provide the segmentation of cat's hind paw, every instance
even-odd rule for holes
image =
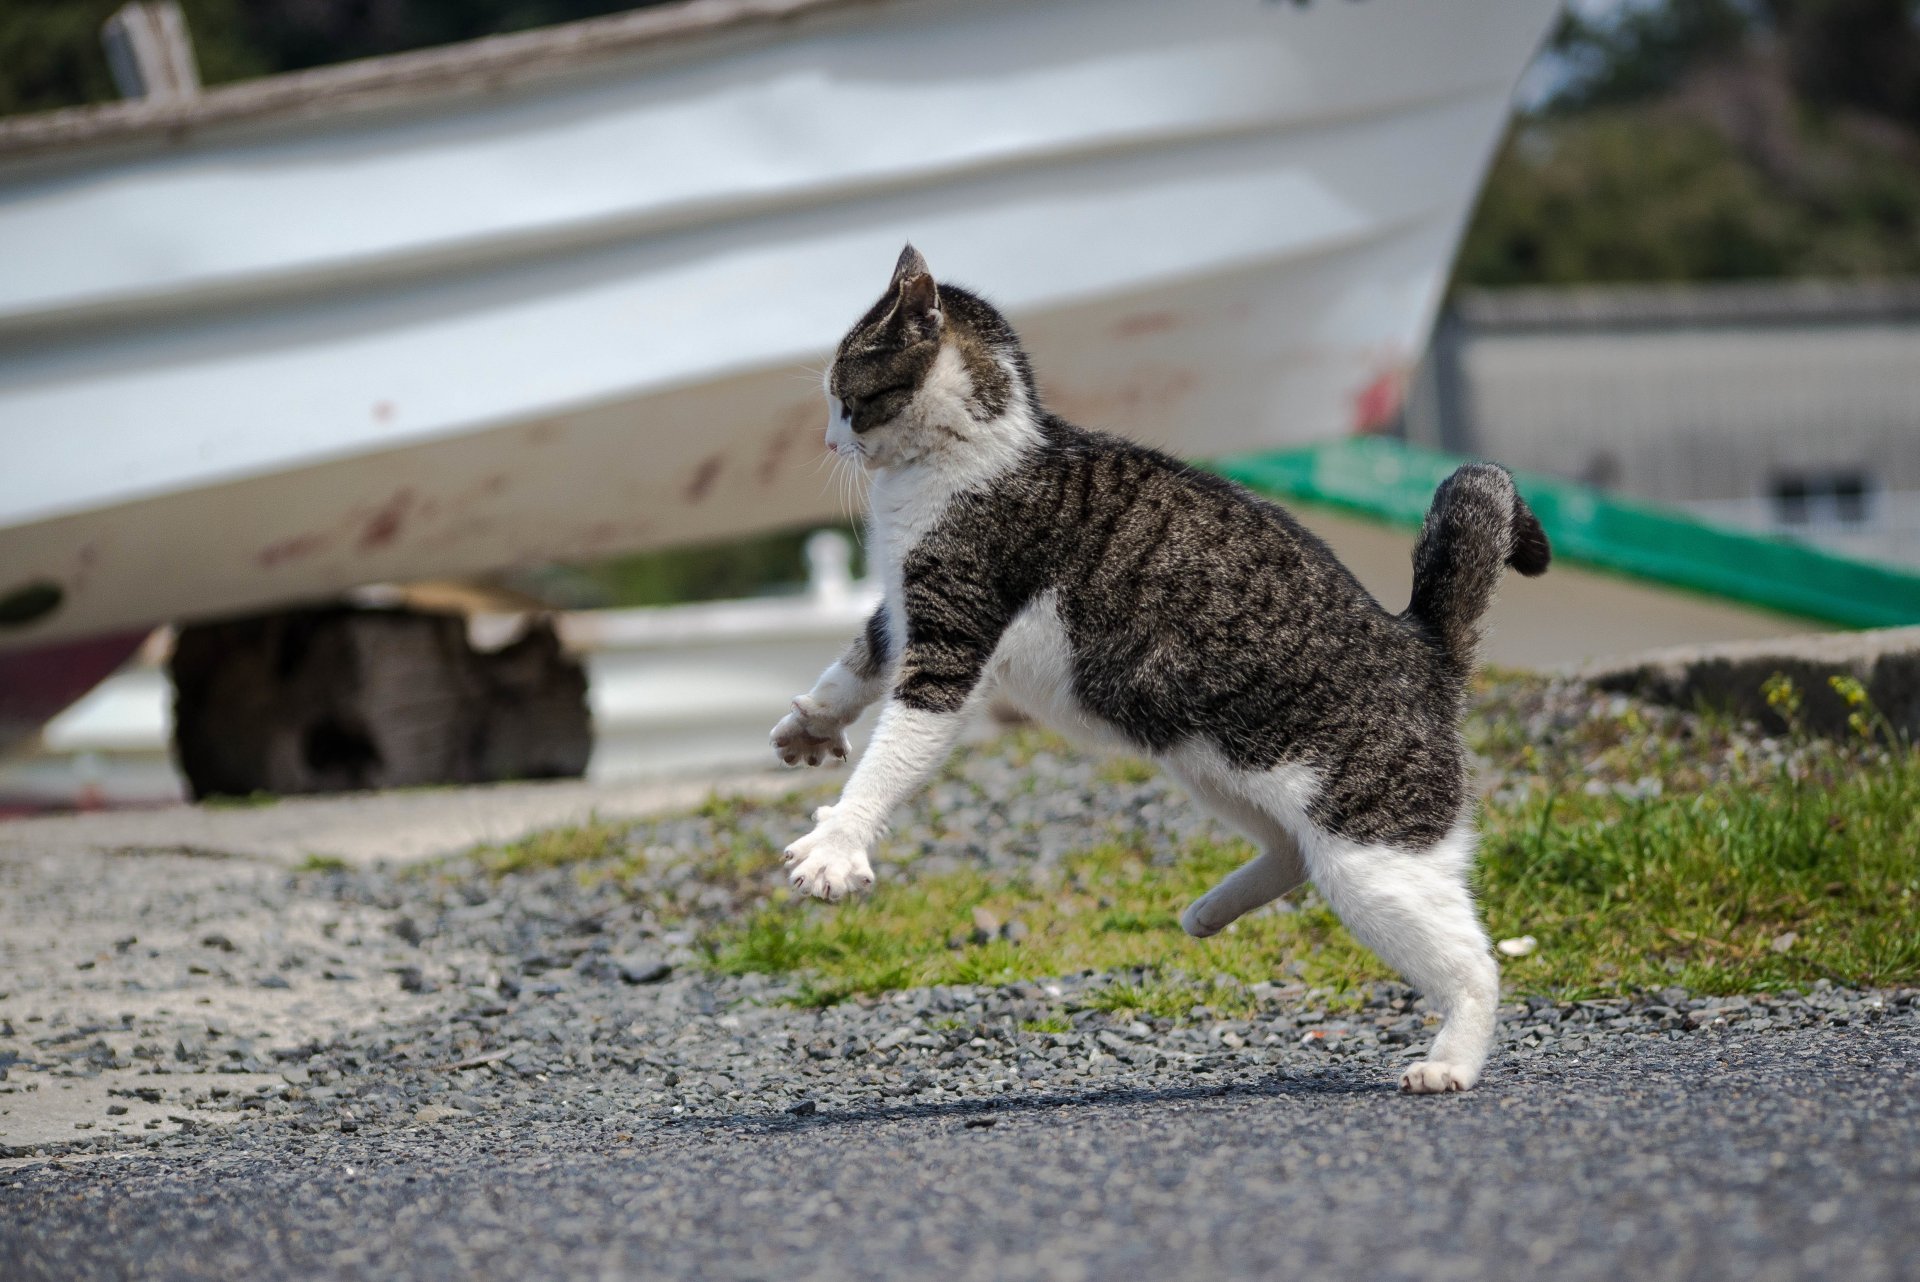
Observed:
[[[849,749],[843,727],[837,726],[810,697],[802,695],[793,700],[793,710],[776,725],[770,735],[770,741],[776,753],[785,764],[817,766],[826,762],[847,760]]]
[[[1190,936],[1197,939],[1205,939],[1217,934],[1234,920],[1235,915],[1229,915],[1212,903],[1214,896],[1210,894],[1190,904],[1182,913],[1179,920],[1184,931]],[[1227,919],[1219,920],[1223,915]]]

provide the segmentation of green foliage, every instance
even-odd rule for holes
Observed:
[[[1565,80],[1537,117],[1522,121],[1496,161],[1457,266],[1459,282],[1487,286],[1646,281],[1707,281],[1789,276],[1853,277],[1920,273],[1920,0],[1659,0],[1622,6],[1605,19],[1565,18],[1550,52]]]
[[[1704,62],[1726,57],[1741,48],[1753,32],[1754,20],[1748,6],[1735,0],[1670,0],[1666,3],[1622,6],[1607,19],[1593,19],[1569,11],[1556,31],[1551,48],[1565,65],[1569,78],[1553,102],[1558,110],[1571,111],[1644,99],[1673,89],[1687,73]]]
[[[1920,0],[1768,0],[1767,6],[1784,47],[1796,88],[1815,104],[1846,106],[1920,126]]]
[[[627,836],[632,825],[601,822],[596,818],[585,824],[537,832],[519,841],[477,850],[472,855],[484,870],[495,877],[559,867],[586,866],[614,859],[630,860],[636,857],[627,852]]]
[[[569,568],[565,593],[580,604],[602,606],[646,606],[757,596],[806,583],[807,577],[804,545],[815,526],[803,530],[776,532],[723,543],[650,552]],[[862,573],[861,546],[856,538],[855,575]]]
[[[204,84],[209,84],[525,29],[659,3],[664,0],[386,0],[378,5],[352,0],[181,0]],[[125,0],[10,0],[0,7],[0,115],[114,100],[117,96],[100,41],[100,26]]]
[[[101,26],[125,0],[11,0],[0,7],[0,115],[115,100],[117,96],[100,38]],[[203,82],[210,84],[260,74],[276,68],[269,57],[243,35],[243,6],[236,0],[182,0]]]
[[[1920,273],[1920,141],[1888,142],[1877,135],[1797,115],[1780,125],[1785,143],[1771,159],[1748,153],[1713,124],[1676,111],[1640,107],[1523,123],[1499,156],[1462,250],[1456,274],[1465,283],[1486,286],[1644,281],[1702,281],[1802,275],[1847,277]]]

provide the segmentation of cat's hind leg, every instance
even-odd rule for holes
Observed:
[[[1194,938],[1206,938],[1218,933],[1238,918],[1281,897],[1305,883],[1307,872],[1298,841],[1273,815],[1215,785],[1203,770],[1168,761],[1167,768],[1203,809],[1243,833],[1254,842],[1259,853],[1186,908],[1180,919],[1183,929]]]
[[[1305,843],[1312,880],[1353,935],[1399,972],[1441,1010],[1444,1021],[1427,1058],[1407,1068],[1400,1087],[1411,1093],[1439,1093],[1471,1089],[1477,1082],[1492,1042],[1499,992],[1498,970],[1465,881],[1475,845],[1473,830],[1464,823],[1427,851],[1406,851],[1318,834]]]

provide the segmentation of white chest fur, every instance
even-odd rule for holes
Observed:
[[[876,470],[869,494],[869,556],[871,572],[881,580],[888,613],[889,634],[899,642],[907,638],[903,589],[903,565],[913,549],[942,518],[959,492],[940,468],[923,462],[902,467]]]

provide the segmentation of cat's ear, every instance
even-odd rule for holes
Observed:
[[[922,335],[930,335],[938,331],[942,320],[937,286],[932,276],[923,270],[905,277],[897,283],[897,313],[903,323],[912,331]]]
[[[911,243],[906,243],[898,259],[891,278],[890,287],[897,288],[903,280],[916,275],[930,275],[930,270],[924,258]]]

